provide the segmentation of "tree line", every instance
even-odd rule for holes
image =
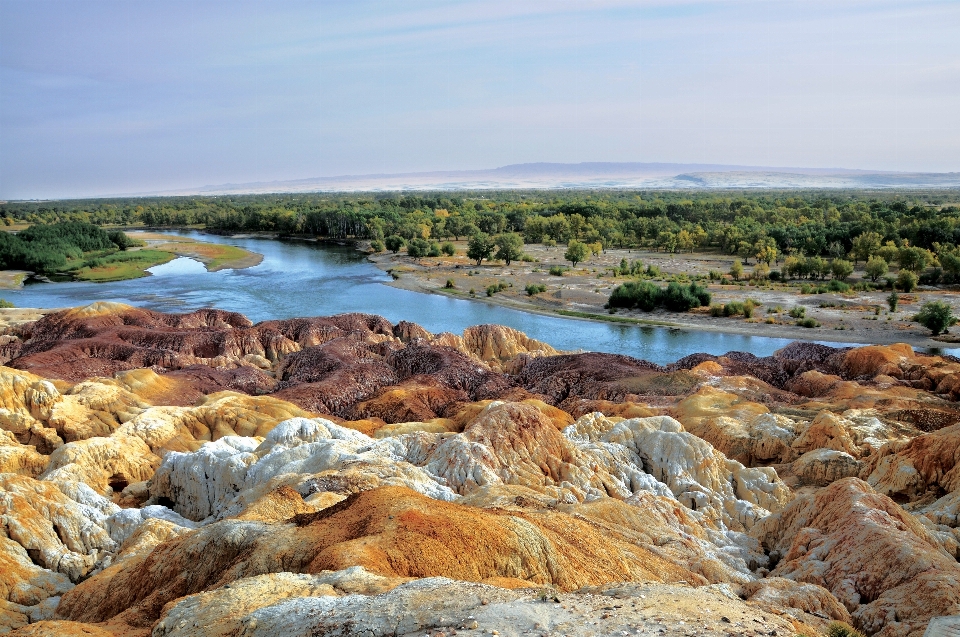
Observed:
[[[263,231],[289,235],[314,235],[340,239],[363,239],[383,242],[389,237],[430,242],[517,233],[525,243],[576,242],[604,247],[641,247],[669,253],[713,248],[749,261],[778,262],[786,256],[868,260],[890,245],[898,251],[903,247],[920,248],[936,254],[960,242],[960,195],[955,191],[802,191],[722,192],[608,191],[492,191],[455,193],[309,194],[92,200],[45,202],[9,202],[0,204],[0,217],[7,226],[22,223],[46,224],[71,221],[103,225],[166,227],[200,225],[215,231]]]
[[[21,269],[46,274],[50,274],[66,268],[69,259],[82,259],[86,253],[101,251],[107,253],[143,244],[132,239],[120,230],[107,231],[93,224],[75,221],[67,221],[46,225],[37,223],[18,233],[0,232],[0,269]]]

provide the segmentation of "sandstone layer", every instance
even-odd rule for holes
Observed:
[[[474,326],[459,334],[432,334],[416,324],[357,314],[252,323],[240,314],[211,310],[165,315],[114,303],[97,303],[6,326],[2,335],[6,366],[0,368],[0,632],[28,635],[254,635],[524,634],[821,634],[832,620],[851,624],[870,636],[920,637],[933,617],[960,614],[960,361],[918,354],[906,345],[849,349],[795,342],[772,356],[694,354],[665,367],[622,355],[561,352],[503,326]]]

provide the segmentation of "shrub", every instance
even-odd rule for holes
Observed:
[[[455,289],[455,282],[451,279],[447,279],[447,280],[444,287],[446,289]]]
[[[753,311],[759,304],[752,300],[749,299],[743,303],[743,314],[745,318],[752,318]]]
[[[564,266],[551,266],[549,270],[549,275],[559,276],[563,276],[568,269]]]
[[[123,232],[119,230],[114,230],[107,233],[109,240],[121,250],[126,250],[130,247],[141,247],[147,245],[143,241],[131,238]]]
[[[865,637],[863,633],[854,629],[845,623],[839,622],[833,622],[827,628],[826,637]]]
[[[930,330],[934,336],[946,331],[951,326],[955,324],[957,320],[952,314],[952,309],[950,305],[942,301],[934,301],[924,304],[920,312],[913,318],[919,323]]]
[[[724,316],[724,305],[710,305],[710,315],[713,317],[719,317]]]
[[[444,255],[449,256],[453,256],[456,254],[456,250],[455,245],[451,242],[446,242],[441,245],[441,251]]]
[[[385,247],[395,254],[399,252],[399,250],[403,248],[405,244],[405,240],[398,235],[390,235],[385,240]]]
[[[411,240],[407,245],[407,253],[410,257],[419,259],[428,255],[431,249],[431,245],[427,240],[419,238]]]
[[[796,325],[806,328],[815,328],[820,326],[820,323],[814,319],[809,317],[797,320]]]
[[[370,245],[371,249],[376,253],[384,252],[385,247],[383,242],[379,240],[373,240]]]
[[[615,288],[608,301],[609,307],[638,308],[644,311],[652,311],[658,305],[661,289],[655,284],[648,282],[628,282]]]
[[[842,259],[834,259],[830,266],[831,272],[835,280],[843,281],[853,273],[854,267],[850,262]]]
[[[907,292],[913,291],[917,285],[918,279],[917,275],[911,271],[903,268],[899,273],[896,282],[896,287],[901,290]]]
[[[530,255],[526,254],[523,254],[520,259],[522,262],[529,263],[534,262],[537,260],[535,258]]]
[[[692,283],[691,287],[684,286],[676,282],[671,282],[666,289],[661,292],[661,297],[660,301],[668,310],[678,312],[685,312],[701,305],[699,297],[695,295],[690,288],[697,285]]]
[[[800,319],[805,317],[806,308],[801,306],[794,306],[789,312],[789,316],[796,319]]]
[[[836,279],[832,279],[826,287],[828,291],[835,292],[848,292],[850,289],[850,285],[840,280]]]
[[[428,249],[427,256],[432,257],[439,257],[441,254],[441,249],[438,243],[434,242],[431,242]]]
[[[654,265],[648,265],[645,271],[645,275],[649,277],[661,277],[661,270],[658,266]]]
[[[731,302],[723,305],[723,315],[727,317],[732,316],[740,315],[744,313],[744,303],[740,302]]]
[[[919,283],[923,285],[936,285],[940,283],[943,277],[943,269],[936,267],[924,273],[919,276]]]
[[[546,285],[542,284],[528,284],[525,289],[528,296],[533,296],[537,294],[546,292]]]
[[[769,279],[772,281],[781,281],[783,277],[782,276],[781,272],[778,270],[771,270],[769,275]]]
[[[892,312],[896,312],[899,300],[899,296],[895,290],[886,298],[891,313]]]
[[[4,299],[0,299],[0,308],[14,308],[15,306],[13,303]]]
[[[740,260],[735,260],[732,265],[729,274],[735,279],[733,280],[739,281],[743,275],[743,265]]]
[[[717,281],[722,280],[723,276],[722,272],[715,270],[709,270],[709,279],[712,281]]]

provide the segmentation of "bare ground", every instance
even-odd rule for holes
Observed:
[[[614,277],[611,271],[623,258],[659,267],[664,275],[652,280],[663,286],[673,274],[706,275],[712,270],[728,273],[734,258],[720,253],[670,254],[642,250],[610,249],[560,276],[549,275],[550,266],[571,266],[564,259],[565,246],[526,245],[524,249],[534,262],[485,262],[480,266],[465,258],[466,242],[456,242],[457,256],[414,260],[403,253],[370,254],[370,261],[394,275],[394,287],[477,300],[532,312],[550,314],[573,312],[595,315],[596,320],[624,319],[685,329],[808,340],[877,344],[905,342],[917,347],[949,347],[953,334],[934,341],[927,330],[910,319],[928,300],[946,300],[960,315],[960,295],[956,291],[928,288],[901,295],[897,313],[890,313],[886,299],[890,291],[800,294],[800,283],[751,285],[747,282],[724,284],[706,282],[715,304],[752,299],[760,304],[751,317],[711,317],[706,307],[683,314],[661,310],[650,312],[620,310],[612,317],[603,306],[614,288],[630,278]],[[816,328],[800,327],[788,313],[795,306],[805,307],[807,315],[822,324]],[[524,290],[531,283],[546,285],[547,291],[530,297]],[[503,282],[513,286],[487,297],[486,287]],[[860,267],[847,281],[853,284],[863,279]],[[449,279],[454,288],[445,287]]]

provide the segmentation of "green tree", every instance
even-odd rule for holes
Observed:
[[[384,243],[378,239],[374,239],[370,245],[372,250],[376,253],[382,252],[385,248]]]
[[[467,254],[468,258],[475,260],[478,266],[482,264],[482,260],[490,258],[495,246],[487,233],[478,232],[469,239]]]
[[[742,277],[744,273],[743,263],[739,260],[734,260],[733,264],[731,265],[730,272],[735,281],[739,281]]]
[[[523,253],[523,237],[516,233],[503,233],[494,238],[494,244],[497,250],[495,256],[496,259],[503,260],[508,267],[513,260],[521,259]]]
[[[843,281],[853,273],[854,267],[850,262],[842,259],[836,259],[831,262],[830,268],[834,279]]]
[[[427,240],[420,238],[414,238],[407,245],[407,254],[413,258],[419,259],[428,255],[430,251],[431,245]]]
[[[931,330],[932,335],[936,336],[945,331],[951,326],[955,324],[957,320],[952,314],[952,310],[950,305],[942,301],[933,301],[924,304],[920,312],[913,318],[918,322],[925,327]]]
[[[584,261],[587,257],[589,253],[589,249],[587,245],[574,239],[569,242],[568,247],[564,255],[564,258],[572,263],[574,268],[580,262]]]
[[[385,241],[386,248],[393,252],[395,254],[399,252],[399,250],[403,248],[406,243],[404,239],[398,235],[391,235],[386,238]]]
[[[454,256],[456,253],[456,249],[453,243],[449,242],[444,242],[441,247],[441,250],[444,255],[450,256]]]
[[[916,287],[918,280],[917,274],[907,269],[901,269],[896,281],[896,287],[906,292],[910,292]]]
[[[888,270],[887,262],[883,259],[877,256],[873,256],[868,259],[865,266],[865,273],[874,283],[882,277],[887,274]]]
[[[890,312],[896,312],[898,307],[899,297],[895,289],[893,290],[886,300],[887,300]]]
[[[867,261],[880,250],[882,237],[877,232],[866,232],[859,235],[852,240],[852,249],[850,255],[854,260],[854,265],[859,261]]]
[[[927,251],[917,247],[913,247],[905,246],[900,249],[898,255],[898,261],[900,268],[918,273],[925,269],[928,264],[928,258]]]

